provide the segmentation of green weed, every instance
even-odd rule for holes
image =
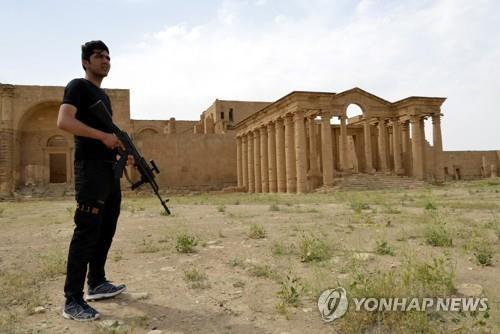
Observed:
[[[190,288],[197,289],[207,288],[209,287],[208,278],[206,274],[196,267],[192,267],[190,268],[185,270],[184,273],[184,279],[188,284]]]
[[[376,253],[380,255],[389,255],[393,256],[394,255],[394,251],[392,247],[391,248],[387,242],[388,241],[382,240],[381,241],[377,241]]]
[[[312,234],[303,234],[299,243],[299,251],[301,262],[322,261],[326,260],[331,257],[331,253],[330,248],[325,240],[319,238]]]
[[[178,235],[176,239],[176,245],[175,247],[178,253],[193,253],[196,251],[195,248],[197,246],[198,242],[196,236],[188,234],[189,233],[183,233],[179,235]]]
[[[445,227],[438,225],[430,225],[425,231],[425,237],[426,243],[432,246],[437,247],[452,247],[453,241],[448,231]]]
[[[277,294],[280,299],[280,303],[278,305],[282,304],[285,305],[298,306],[300,302],[300,298],[302,293],[304,289],[302,284],[299,278],[295,277],[289,274],[280,282],[280,289]]]

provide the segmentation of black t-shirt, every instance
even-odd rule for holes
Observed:
[[[74,79],[68,83],[65,89],[62,104],[71,104],[77,108],[76,119],[93,128],[106,132],[108,132],[99,120],[92,116],[88,110],[89,106],[101,99],[112,114],[110,99],[103,89],[96,86],[91,82],[85,79],[81,78],[79,79]],[[94,139],[75,135],[75,160],[101,160],[116,161],[116,150],[108,149],[101,141]]]

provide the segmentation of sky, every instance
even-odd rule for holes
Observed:
[[[65,86],[72,78],[84,76],[80,56],[80,45],[89,40],[102,39],[110,49],[112,68],[109,75],[103,82],[103,88],[130,88],[131,116],[135,119],[161,119],[194,120],[217,99],[273,102],[294,90],[338,92],[358,87],[392,102],[411,96],[447,97],[442,109],[443,146],[445,150],[500,150],[500,1],[476,0],[396,1],[360,0],[203,0],[199,1],[145,0],[32,0],[0,1],[0,46],[0,83]],[[432,126],[429,119],[426,123],[426,138],[432,143]],[[351,105],[348,110],[349,117],[356,113]]]

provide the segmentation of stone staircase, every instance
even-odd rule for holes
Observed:
[[[405,176],[390,175],[378,173],[374,174],[357,174],[345,175],[340,178],[335,179],[334,187],[332,188],[339,190],[369,190],[392,189],[410,189],[421,188],[425,186],[426,182],[418,180]]]

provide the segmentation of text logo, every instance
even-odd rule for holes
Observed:
[[[323,321],[327,322],[331,322],[337,319],[342,317],[346,312],[348,308],[348,304],[347,293],[345,289],[341,287],[333,289],[330,289],[323,291],[318,300],[318,308],[322,317]]]

